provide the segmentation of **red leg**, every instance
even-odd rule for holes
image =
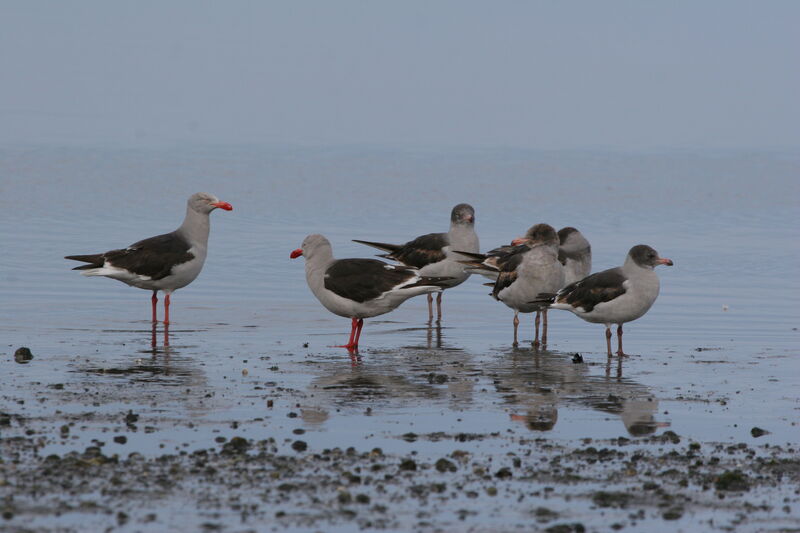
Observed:
[[[540,316],[540,311],[536,311],[535,322],[535,338],[533,342],[533,346],[535,346],[535,347],[539,345],[539,330],[541,317]]]
[[[335,347],[343,347],[349,349],[347,350],[352,350],[354,346],[354,341],[356,332],[357,324],[358,319],[352,317],[351,326],[351,330],[349,340],[346,345],[340,345]]]
[[[357,330],[355,339],[354,348],[357,349],[362,328],[363,328],[363,318],[359,319],[358,318],[357,326]]]
[[[607,343],[607,351],[608,357],[612,357],[611,344],[611,339],[612,335],[609,324],[606,328],[606,334],[605,332]]]
[[[169,316],[170,294],[168,292],[165,296],[165,313],[164,324],[168,324],[170,323]]]
[[[432,294],[428,293],[427,296],[429,315],[429,319],[428,323],[431,324],[433,320],[433,299]]]
[[[157,296],[157,292],[158,291],[154,290],[153,293],[151,300],[152,304],[152,322],[155,323],[157,322],[157,304],[158,300]]]
[[[441,322],[442,316],[442,310],[441,306],[442,298],[442,292],[438,292],[436,300],[437,304],[437,322]]]

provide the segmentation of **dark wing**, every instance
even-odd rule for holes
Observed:
[[[418,275],[417,271],[407,267],[391,265],[375,259],[341,259],[333,262],[325,272],[324,284],[325,288],[344,298],[360,303],[380,297],[384,293],[405,283],[407,287],[430,284],[434,285],[437,278],[424,278],[415,283],[411,283]]]
[[[114,267],[122,268],[136,274],[149,277],[155,280],[161,279],[169,275],[174,266],[189,261],[195,257],[189,252],[190,244],[175,232],[171,232],[139,241],[124,249],[112,250],[101,254],[81,256],[68,256],[66,258],[92,263],[75,268],[79,270],[101,267],[107,261]]]
[[[495,299],[499,299],[498,296],[501,291],[515,282],[518,276],[517,269],[524,257],[524,253],[515,253],[515,254],[508,256],[500,269],[500,272],[493,288],[492,295]]]
[[[518,265],[522,255],[523,254],[531,249],[529,245],[523,244],[518,245],[507,245],[496,248],[486,253],[486,255],[493,265],[502,270],[505,264],[511,261],[516,261],[514,268]],[[515,260],[515,256],[518,256]]]
[[[627,278],[623,275],[621,268],[615,268],[593,274],[560,290],[556,298],[556,303],[566,303],[575,308],[581,307],[587,312],[591,312],[596,305],[613,300],[626,292],[624,284]]]
[[[402,245],[397,245],[393,244],[376,242],[353,239],[353,242],[355,242],[373,247],[387,252],[390,254],[395,252],[402,248]]]
[[[417,238],[404,244],[400,249],[387,255],[386,257],[400,262],[405,265],[420,268],[446,259],[446,254],[443,249],[450,244],[446,233],[431,233]]]

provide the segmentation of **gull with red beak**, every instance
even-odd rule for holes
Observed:
[[[479,249],[479,240],[474,228],[475,218],[474,208],[468,204],[462,203],[452,208],[450,230],[446,233],[433,233],[420,236],[402,245],[357,240],[353,241],[389,252],[378,256],[393,260],[409,267],[419,269],[420,276],[448,278],[448,282],[441,284],[442,288],[452,288],[462,283],[471,275],[460,262],[462,257],[454,253],[454,250],[477,253]],[[437,321],[441,321],[442,315],[441,305],[442,293],[437,294]],[[433,296],[428,294],[429,323],[433,321]]]
[[[85,276],[103,276],[116,279],[132,286],[152,291],[152,322],[157,322],[156,308],[158,290],[165,292],[165,310],[164,323],[169,324],[170,293],[191,283],[199,274],[206,258],[210,225],[209,214],[217,208],[229,211],[233,209],[231,205],[208,193],[196,193],[188,199],[185,219],[180,227],[172,232],[139,241],[123,249],[118,249],[98,254],[65,256],[64,258],[88,263],[73,269],[82,271]]]
[[[659,256],[658,252],[649,246],[641,244],[631,248],[623,266],[596,273],[563,288],[555,294],[540,294],[534,302],[547,305],[551,308],[568,310],[587,322],[604,324],[606,328],[607,352],[611,358],[611,324],[617,324],[618,348],[617,355],[621,357],[626,355],[622,346],[623,324],[638,319],[648,311],[657,298],[660,288],[659,278],[653,269],[659,265],[673,266],[673,261]]]
[[[291,252],[290,258],[304,257],[307,283],[312,292],[324,307],[334,314],[352,319],[349,342],[342,346],[352,352],[357,351],[364,318],[376,316],[392,311],[409,298],[422,294],[440,292],[450,280],[446,278],[421,276],[419,269],[393,265],[374,259],[334,259],[330,242],[323,235],[313,234],[305,238],[300,248]]]

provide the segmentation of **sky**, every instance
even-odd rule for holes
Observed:
[[[792,1],[506,1],[236,1],[162,0],[156,1],[0,0],[0,144],[58,144],[169,145],[174,143],[421,146],[426,147],[504,147],[546,149],[736,149],[796,150],[800,145],[800,2]]]

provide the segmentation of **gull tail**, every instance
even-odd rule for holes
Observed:
[[[73,260],[83,262],[88,264],[75,267],[71,270],[87,270],[101,268],[104,266],[105,261],[104,254],[94,254],[90,255],[81,255],[65,256],[65,259]]]
[[[393,244],[374,242],[353,239],[353,242],[355,242],[366,245],[388,252],[388,254],[384,255],[380,255],[380,257],[386,257],[391,258],[390,255],[400,250],[403,246]]]

